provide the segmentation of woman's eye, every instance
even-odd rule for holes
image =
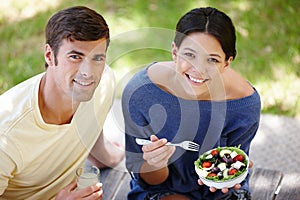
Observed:
[[[220,62],[216,59],[214,58],[210,58],[209,57],[208,62],[213,63],[217,63]]]
[[[183,54],[186,55],[184,56],[191,58],[195,58],[195,55],[192,53],[187,52]]]

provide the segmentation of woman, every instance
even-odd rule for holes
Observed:
[[[235,71],[229,67],[236,55],[235,43],[236,43],[235,29],[230,18],[225,14],[217,9],[208,7],[194,9],[184,15],[177,24],[175,38],[172,44],[172,55],[173,61],[165,62],[155,62],[138,72],[129,82],[123,92],[122,101],[123,112],[125,121],[126,143],[126,166],[132,174],[131,189],[127,199],[234,199],[229,196],[234,194],[237,199],[244,197],[250,198],[248,182],[248,178],[233,188],[218,190],[208,187],[197,181],[198,177],[194,169],[194,162],[201,153],[218,146],[240,146],[248,154],[251,142],[257,131],[259,125],[261,104],[259,95],[255,88]],[[182,149],[165,145],[168,141],[176,143],[189,139],[201,145],[200,152],[186,151]],[[142,146],[136,144],[135,138],[151,139],[152,143]],[[239,192],[232,192],[234,188]]]

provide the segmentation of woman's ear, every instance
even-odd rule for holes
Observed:
[[[176,63],[177,57],[177,51],[178,49],[175,43],[173,41],[172,44],[172,57],[174,62]]]
[[[52,66],[55,65],[54,56],[54,51],[53,53],[52,49],[49,44],[46,44],[45,47],[44,56],[45,60],[48,65],[48,66]]]
[[[229,67],[231,62],[233,59],[232,55],[230,58],[229,56],[229,58],[225,63],[224,69],[228,68]]]

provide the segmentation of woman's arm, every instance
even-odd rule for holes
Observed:
[[[152,143],[147,145],[144,145],[142,148],[143,153],[143,157],[145,161],[141,166],[140,171],[140,177],[147,183],[151,185],[155,185],[159,184],[163,182],[168,178],[169,174],[168,163],[169,159],[173,154],[175,151],[175,147],[170,146],[166,146],[167,140],[165,139],[158,139],[156,136],[152,135],[150,139],[151,139]]]

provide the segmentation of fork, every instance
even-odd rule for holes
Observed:
[[[194,142],[190,141],[182,141],[184,142],[177,143],[173,143],[169,142],[165,144],[168,146],[177,146],[182,148],[186,150],[193,151],[199,151],[200,145]],[[150,140],[142,139],[140,138],[136,138],[136,143],[140,145],[144,145],[152,143]]]

